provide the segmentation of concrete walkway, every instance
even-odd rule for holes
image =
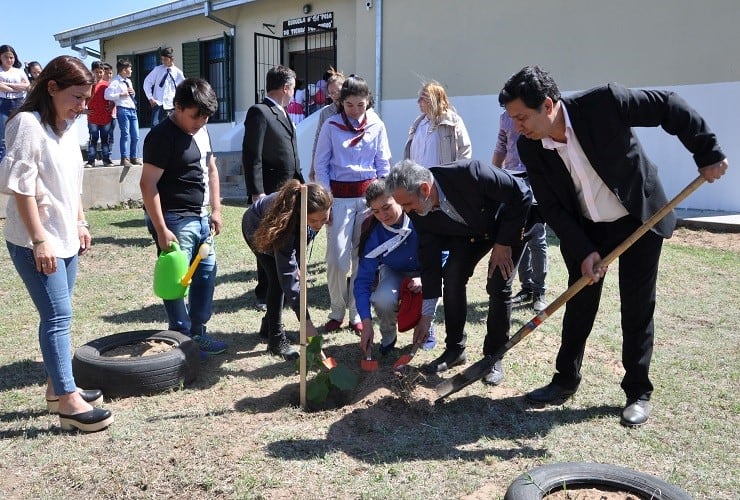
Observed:
[[[723,232],[740,233],[740,213],[736,212],[730,212],[690,209],[682,209],[680,208],[675,210],[678,220],[677,226],[695,229],[703,229],[711,231]]]

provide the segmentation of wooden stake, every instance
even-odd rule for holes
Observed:
[[[308,189],[306,185],[302,185],[300,192],[300,247],[299,251],[300,293],[299,303],[300,319],[300,358],[299,362],[300,382],[300,405],[305,411],[307,402],[306,397],[306,393],[307,385],[306,381],[307,373],[307,239],[308,235],[307,226],[307,207]]]

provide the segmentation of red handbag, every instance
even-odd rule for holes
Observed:
[[[420,292],[414,293],[408,288],[411,278],[405,276],[401,283],[399,293],[399,308],[397,318],[397,327],[400,332],[405,332],[412,329],[417,325],[421,318],[423,298]]]

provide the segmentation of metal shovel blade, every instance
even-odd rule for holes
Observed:
[[[397,361],[393,365],[393,369],[397,371],[401,370],[411,362],[416,354],[418,350],[419,346],[414,344],[409,354],[405,354],[400,356]]]
[[[446,397],[457,392],[463,388],[484,377],[491,369],[495,362],[495,358],[489,355],[483,358],[449,379],[437,385],[435,389],[438,396],[436,403],[442,400]]]
[[[372,360],[369,356],[368,358],[361,360],[360,365],[361,363],[361,368],[363,371],[370,372],[376,371],[378,368],[378,361],[374,360]]]
[[[413,357],[411,354],[404,354],[399,357],[397,361],[393,364],[393,369],[395,370],[399,370],[406,366],[407,365],[412,361]]]
[[[322,350],[320,353],[321,357],[322,363],[326,368],[330,370],[336,367],[337,365],[337,361],[332,357],[327,357]]]

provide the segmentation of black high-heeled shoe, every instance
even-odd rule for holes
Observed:
[[[63,430],[72,430],[77,429],[84,432],[96,432],[105,429],[113,423],[114,419],[109,409],[93,408],[92,410],[78,414],[70,415],[59,414],[60,425]]]
[[[93,406],[100,406],[103,402],[103,393],[100,389],[88,390],[78,389],[78,392],[85,401]],[[48,410],[51,414],[55,414],[59,413],[59,398],[53,399],[47,399],[46,400]]]

